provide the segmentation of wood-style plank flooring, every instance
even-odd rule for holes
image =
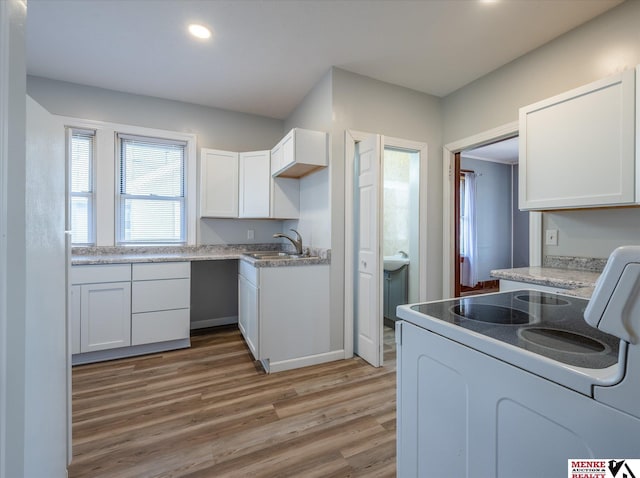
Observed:
[[[252,359],[236,327],[223,327],[193,336],[191,349],[75,367],[73,371],[73,460],[69,470],[71,478],[92,477],[305,477],[395,477],[396,380],[393,330],[385,327],[385,367],[374,368],[357,358],[267,375]]]

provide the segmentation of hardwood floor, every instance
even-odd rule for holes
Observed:
[[[395,477],[396,380],[393,330],[385,326],[385,367],[374,368],[357,358],[268,375],[252,359],[236,327],[224,327],[192,337],[192,349],[74,367],[73,372],[73,436],[74,458],[69,470],[71,478],[92,477],[324,477]]]

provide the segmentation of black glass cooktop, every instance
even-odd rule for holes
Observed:
[[[583,317],[588,300],[535,291],[513,291],[414,305],[412,309],[428,316],[530,351],[570,365],[595,369],[606,368],[618,362],[619,339],[590,326]]]

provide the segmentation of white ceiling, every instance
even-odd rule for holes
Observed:
[[[473,149],[467,150],[462,152],[462,156],[466,158],[476,159],[502,163],[511,164],[518,163],[519,155],[519,140],[517,136],[512,138],[489,144]]]
[[[318,80],[333,66],[437,96],[444,96],[613,7],[623,0],[503,0],[492,3],[473,0],[87,0],[28,0],[27,63],[28,74],[127,92],[171,99],[283,119],[287,117]],[[215,31],[210,41],[196,41],[186,33],[187,25],[192,22],[205,23]]]

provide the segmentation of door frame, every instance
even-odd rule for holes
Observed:
[[[344,277],[345,281],[344,310],[344,346],[345,358],[351,358],[354,354],[354,308],[355,300],[353,287],[355,276],[354,233],[354,216],[355,144],[373,133],[351,130],[345,130],[345,168],[344,172],[345,184],[345,231],[344,235],[345,239],[344,257],[345,269]],[[427,277],[427,254],[429,250],[428,246],[426,214],[428,210],[427,196],[428,174],[427,168],[428,162],[428,143],[408,140],[381,135],[383,139],[383,148],[389,146],[418,151],[420,152],[419,207],[420,222],[419,227],[419,301],[425,301],[427,297],[428,284]],[[379,279],[382,283],[382,275]]]
[[[443,298],[452,298],[455,290],[455,241],[454,199],[455,193],[455,154],[463,151],[509,138],[519,134],[519,122],[515,121],[444,145],[443,150],[443,285]],[[529,260],[530,267],[542,266],[542,212],[530,211],[529,233],[530,237]]]

